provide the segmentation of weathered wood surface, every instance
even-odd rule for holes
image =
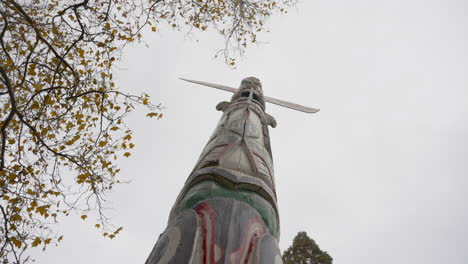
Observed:
[[[188,178],[172,209],[166,230],[162,233],[146,262],[147,264],[166,263],[180,264],[185,263],[203,264],[228,263],[260,263],[271,264],[282,263],[278,242],[279,236],[279,218],[276,199],[273,164],[268,126],[277,126],[273,117],[265,113],[265,102],[259,79],[251,77],[243,80],[240,88],[236,90],[230,102],[220,102],[217,107],[223,114],[213,134],[208,142],[191,174]]]

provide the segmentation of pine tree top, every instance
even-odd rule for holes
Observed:
[[[293,240],[293,244],[283,253],[283,260],[284,264],[332,264],[333,259],[326,251],[322,251],[319,247],[314,240],[309,237],[305,231],[300,231]]]

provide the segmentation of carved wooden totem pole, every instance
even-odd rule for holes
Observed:
[[[276,127],[276,120],[265,112],[265,101],[309,113],[314,113],[319,110],[263,96],[262,86],[258,78],[250,77],[243,80],[239,89],[196,81],[186,80],[187,81],[229,91],[234,93],[230,102],[221,102],[215,108],[223,113],[218,125],[208,142],[191,174],[188,178],[174,205],[170,214],[167,228],[160,236],[145,264],[183,264],[187,263],[200,264],[215,264],[219,263],[232,264],[271,264],[282,263],[278,242],[279,238],[279,216],[277,207],[272,156],[268,126]]]

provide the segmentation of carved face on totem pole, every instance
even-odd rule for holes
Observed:
[[[244,79],[243,79],[240,86],[237,91],[232,97],[231,99],[231,103],[235,101],[240,99],[243,100],[248,100],[250,97],[253,102],[259,104],[265,111],[265,102],[263,96],[262,84],[261,84],[260,80],[254,77],[249,77]]]

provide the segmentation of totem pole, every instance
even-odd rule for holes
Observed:
[[[232,264],[273,264],[282,263],[280,250],[278,246],[279,236],[279,217],[276,199],[273,165],[268,126],[276,127],[276,120],[265,112],[265,102],[271,103],[313,114],[319,110],[264,96],[261,84],[257,78],[250,77],[243,80],[238,89],[197,81],[183,80],[235,93],[229,102],[220,102],[215,108],[223,113],[218,125],[203,151],[194,169],[188,178],[171,211],[166,230],[162,233],[145,264],[186,264],[215,264],[219,263]]]

